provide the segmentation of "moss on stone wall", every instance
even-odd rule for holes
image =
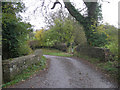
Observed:
[[[15,58],[11,60],[10,59],[6,60],[3,61],[3,78],[4,82],[8,82],[12,80],[12,78],[13,80],[15,76],[23,72],[23,70],[27,69],[28,68],[33,66],[31,65],[34,65],[38,63],[41,59],[41,58],[43,55],[42,50],[36,50],[34,54],[29,55],[16,58]]]
[[[101,61],[105,61],[112,60],[113,56],[112,58],[112,54],[109,49],[96,47],[82,46],[78,46],[75,51],[79,54],[84,55],[86,55],[93,58],[97,58],[101,60]]]

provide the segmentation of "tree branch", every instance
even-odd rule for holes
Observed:
[[[51,9],[54,9],[56,5],[56,4],[60,4],[62,9],[62,4],[58,1],[56,0],[56,1]]]
[[[74,6],[69,2],[64,2],[65,6],[71,15],[78,21],[82,24],[83,24],[84,18],[85,20],[84,16],[81,15],[78,11],[79,10],[76,10]]]
[[[88,10],[88,17],[84,17],[83,14],[82,16],[80,12],[79,14],[79,11],[70,3],[72,2],[66,2],[64,1],[65,6],[69,12],[79,23],[84,24],[91,21],[89,20],[92,19],[95,15],[96,8],[97,6],[97,2],[86,2],[84,1],[85,4]],[[59,3],[60,5],[61,3],[57,0],[57,2],[55,2],[52,8],[53,10],[55,7],[55,5]]]

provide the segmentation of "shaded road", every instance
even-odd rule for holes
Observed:
[[[48,70],[42,75],[38,74],[34,76],[30,79],[16,85],[14,85],[14,87],[19,88],[114,88],[115,86],[110,82],[104,78],[104,76],[95,70],[91,68],[90,67],[79,60],[78,60],[71,58],[65,57],[61,57],[55,56],[45,55],[45,57],[50,59],[50,66]]]

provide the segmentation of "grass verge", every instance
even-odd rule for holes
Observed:
[[[68,57],[72,57],[74,55],[67,53],[54,49],[42,49],[44,55],[48,55],[59,56]]]
[[[46,59],[43,55],[40,61],[40,62],[35,65],[33,65],[33,66],[26,69],[20,74],[18,75],[11,81],[2,85],[2,88],[7,88],[7,87],[15,84],[21,81],[23,81],[27,79],[31,76],[36,73],[40,70],[44,70],[42,69],[46,68]]]
[[[91,63],[97,67],[104,73],[105,73],[105,75],[112,78],[112,80],[116,81],[117,83],[118,75],[118,68],[116,68],[118,64],[117,63],[119,62],[115,61],[108,61],[104,62],[102,61],[98,58],[92,58],[85,55],[80,55],[82,54],[75,53],[74,56],[76,56],[85,60],[86,60]]]

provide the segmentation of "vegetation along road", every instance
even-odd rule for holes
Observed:
[[[74,58],[68,57],[62,57],[58,56],[44,55],[44,56],[50,60],[48,71],[47,69],[43,74],[39,73],[35,75],[31,78],[21,83],[19,83],[13,86],[12,87],[12,88],[16,87],[14,88],[112,88],[116,87],[115,85],[110,82],[100,73],[81,61]]]

